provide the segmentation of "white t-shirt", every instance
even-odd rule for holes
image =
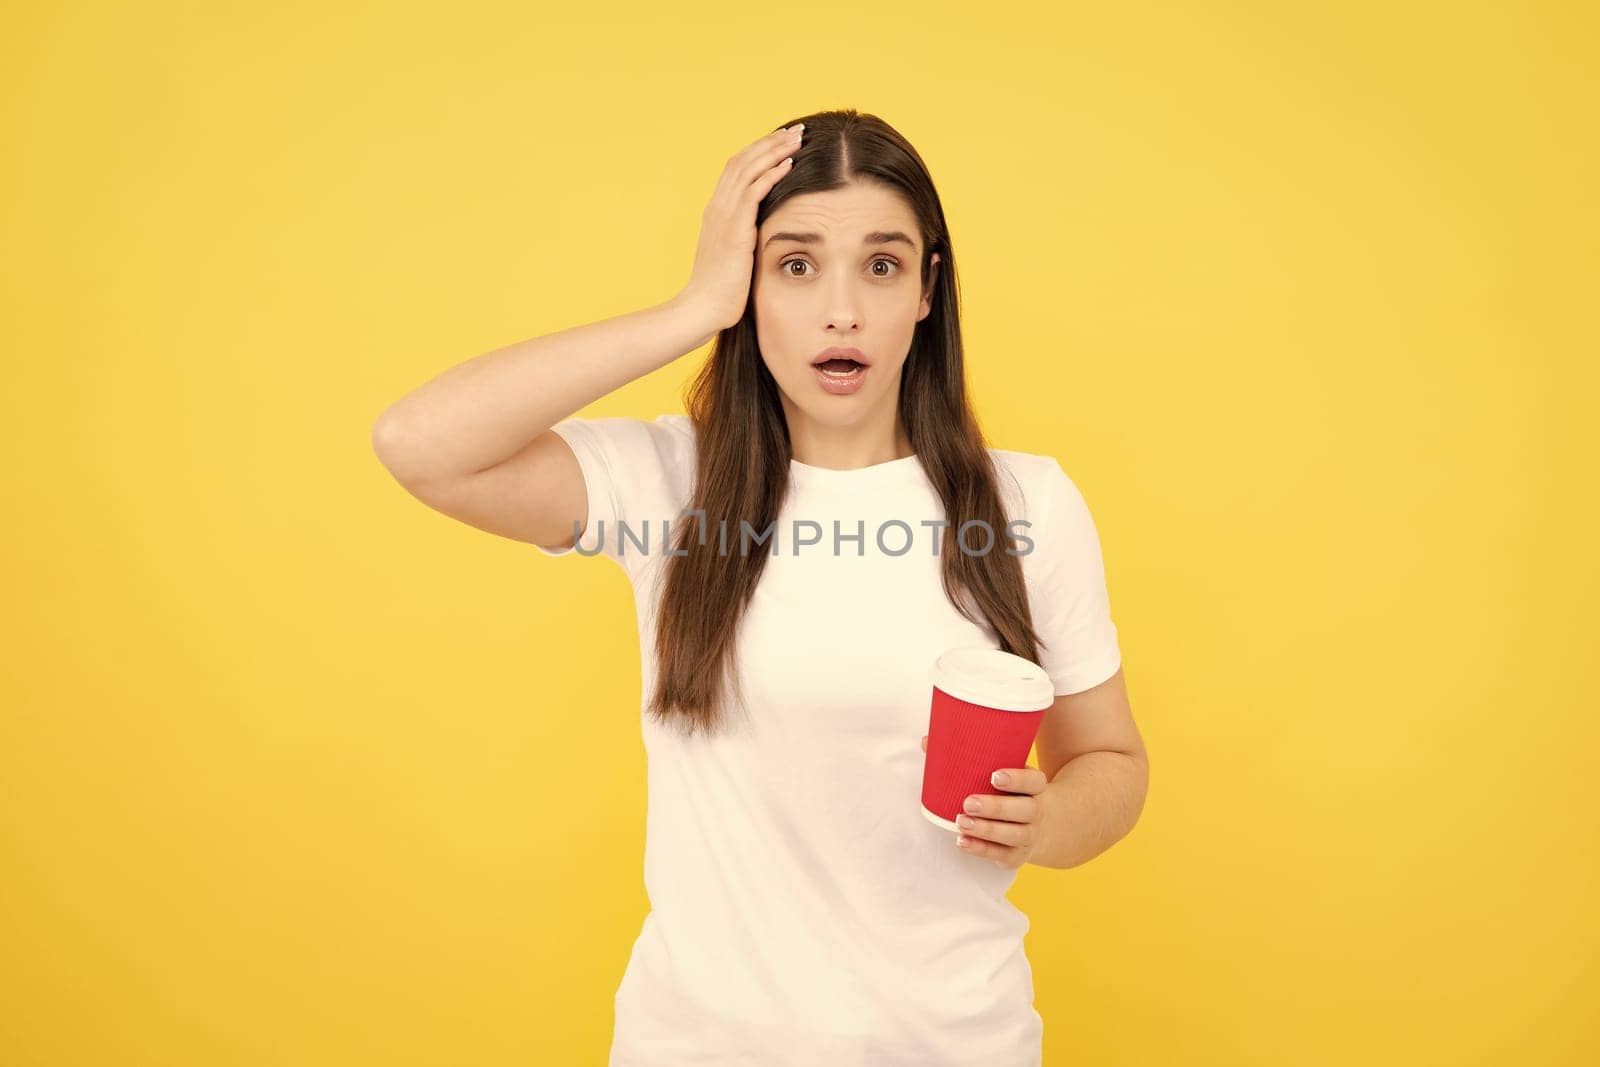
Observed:
[[[1005,895],[1018,873],[957,849],[955,834],[928,821],[919,805],[931,695],[929,668],[938,654],[958,644],[1000,647],[997,633],[963,619],[945,597],[935,551],[957,551],[946,515],[916,455],[851,471],[791,463],[790,489],[769,539],[747,549],[773,553],[737,631],[737,661],[750,714],[729,710],[720,735],[689,738],[641,711],[648,793],[644,878],[650,905],[616,995],[610,1066],[1038,1067],[1042,1035],[1023,938],[1030,921]],[[578,457],[588,493],[589,517],[579,544],[547,555],[598,552],[624,568],[635,589],[644,704],[654,689],[655,616],[669,544],[663,533],[685,524],[695,466],[694,428],[687,416],[668,414],[649,421],[623,417],[565,420],[554,427]],[[1034,546],[1020,555],[1036,630],[1049,646],[1039,657],[1059,696],[1089,689],[1113,675],[1121,664],[1097,534],[1082,494],[1051,456],[993,449],[1007,518]],[[975,526],[966,534],[967,551],[982,551],[985,531]],[[739,552],[739,530],[728,530],[727,553]],[[706,543],[722,544],[712,523]]]

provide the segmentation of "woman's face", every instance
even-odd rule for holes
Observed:
[[[791,426],[797,416],[833,426],[859,425],[881,417],[892,422],[899,393],[901,372],[917,322],[929,313],[938,259],[935,253],[926,292],[919,283],[923,244],[914,214],[898,194],[879,184],[853,183],[840,189],[791,197],[764,220],[758,231],[752,287],[758,341],[763,361],[780,388]],[[858,349],[867,366],[856,381],[825,378],[812,364],[824,350],[835,346]]]

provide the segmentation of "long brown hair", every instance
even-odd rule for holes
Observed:
[[[838,189],[853,181],[880,182],[905,197],[917,217],[924,246],[919,275],[926,293],[932,252],[941,254],[930,311],[917,325],[902,372],[897,412],[913,450],[941,499],[952,534],[970,520],[982,520],[996,536],[989,552],[941,551],[942,587],[959,614],[975,624],[974,609],[993,627],[1004,650],[1036,662],[1040,640],[1033,628],[1019,556],[1007,552],[1007,527],[993,463],[967,396],[954,255],[934,181],[916,151],[897,131],[875,116],[845,109],[803,115],[781,125],[805,122],[806,136],[789,173],[776,183],[758,207],[756,226],[794,195]],[[739,323],[719,332],[709,357],[686,391],[686,407],[698,441],[695,479],[689,508],[703,515],[675,522],[675,553],[667,556],[656,630],[657,679],[649,713],[689,733],[715,731],[727,685],[742,693],[735,663],[736,627],[764,571],[769,549],[727,553],[719,548],[719,522],[735,544],[744,521],[756,535],[775,523],[787,488],[792,448],[777,385],[758,350],[753,294]]]

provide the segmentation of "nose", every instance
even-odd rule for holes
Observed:
[[[841,303],[828,317],[828,329],[833,330],[845,330],[853,332],[859,328],[859,315],[852,310],[846,310]]]
[[[850,279],[841,275],[830,288],[829,297],[830,311],[828,316],[830,329],[847,330],[853,332],[859,329],[859,314],[857,310],[857,295],[854,291]]]

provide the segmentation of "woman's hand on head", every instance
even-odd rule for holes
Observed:
[[[690,279],[677,299],[699,306],[718,330],[738,324],[748,301],[755,258],[757,208],[767,193],[792,167],[792,155],[800,146],[803,123],[763,137],[728,159],[714,193],[703,211],[701,230]]]

